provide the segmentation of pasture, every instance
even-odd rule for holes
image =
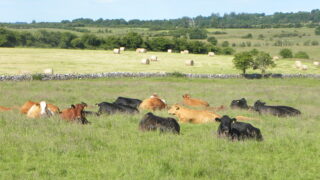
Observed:
[[[126,51],[120,54],[115,54],[111,51],[101,50],[76,50],[54,49],[15,48],[0,48],[0,75],[6,74],[37,73],[43,73],[43,70],[47,68],[53,68],[54,72],[59,74],[68,73],[90,73],[113,72],[170,72],[193,73],[200,74],[204,73],[213,74],[237,74],[241,73],[240,71],[235,69],[232,62],[233,56],[222,56],[222,55],[211,57],[207,55],[188,54],[156,52],[138,53],[131,51]],[[306,74],[319,73],[319,68],[313,65],[313,60],[302,60],[302,63],[308,65],[308,70],[304,71],[295,68],[294,63],[295,59],[281,59],[276,61],[277,67],[267,70],[267,73]],[[149,58],[153,55],[155,55],[159,58],[159,62],[153,62],[149,65],[140,64],[143,58]],[[195,64],[194,66],[186,66],[184,62],[188,60],[194,60]],[[260,73],[260,71],[250,69],[247,73]]]
[[[50,103],[57,105],[62,109],[67,108],[72,104],[84,101],[91,106],[88,110],[97,110],[93,104],[104,101],[112,101],[121,96],[143,99],[156,92],[170,104],[181,102],[183,93],[189,93],[194,97],[203,99],[209,102],[211,106],[229,105],[232,100],[245,97],[251,106],[255,100],[261,99],[271,105],[289,105],[301,110],[303,116],[290,118],[279,118],[267,115],[261,116],[253,112],[229,109],[217,113],[232,116],[239,115],[260,118],[249,122],[261,130],[265,140],[261,142],[250,141],[238,142],[231,142],[225,139],[218,139],[216,132],[219,123],[211,123],[198,125],[188,124],[181,124],[181,135],[161,134],[154,132],[143,133],[138,131],[138,123],[145,112],[135,115],[120,115],[93,117],[89,117],[90,125],[83,125],[64,122],[57,117],[46,119],[28,119],[16,111],[0,113],[0,179],[182,179],[319,179],[320,156],[319,131],[320,126],[319,97],[320,86],[319,80],[307,79],[220,80],[173,78],[151,78],[149,79],[111,79],[89,80],[56,81],[0,82],[0,105],[10,107],[22,105],[25,101],[30,100],[38,101],[45,100]],[[40,64],[39,60],[44,56],[48,57],[47,61],[58,66],[59,60],[53,61],[56,57],[67,58],[73,57],[77,54],[80,59],[90,58],[94,61],[105,56],[106,51],[92,51],[92,57],[88,55],[83,57],[82,51],[67,51],[72,53],[68,55],[64,50],[6,49],[8,51],[22,51],[16,56],[25,57],[20,54],[26,52],[39,61],[33,61]],[[86,66],[76,66],[79,71],[87,72]],[[163,116],[169,116],[165,110],[155,114]],[[35,55],[28,51],[39,51]],[[179,57],[180,53],[171,56]],[[18,66],[22,63],[16,60]],[[57,54],[58,50],[63,53]]]

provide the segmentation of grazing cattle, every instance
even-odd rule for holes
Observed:
[[[99,115],[104,114],[109,114],[121,113],[125,113],[130,114],[139,113],[138,109],[128,106],[119,104],[115,104],[106,102],[104,102],[97,104],[99,107],[98,113]]]
[[[255,102],[254,106],[254,110],[258,112],[260,113],[258,114],[269,114],[280,117],[292,116],[296,116],[301,114],[302,113],[298,110],[294,108],[287,106],[266,106],[266,103],[259,100]]]
[[[91,123],[86,119],[84,111],[85,107],[87,107],[87,104],[82,102],[81,104],[71,105],[71,108],[66,109],[61,112],[60,117],[65,120],[67,121],[74,122],[79,122],[83,124],[86,124]]]
[[[12,108],[4,107],[5,106],[0,106],[0,112],[4,111],[8,111],[12,110]]]
[[[40,103],[36,103],[32,105],[30,109],[28,110],[27,115],[28,118],[35,118],[44,117],[48,117],[52,116],[51,110],[50,112],[48,108],[48,107],[45,101],[41,101]]]
[[[215,118],[220,117],[222,117],[221,116],[211,111],[201,110],[197,110],[189,109],[180,105],[176,104],[172,106],[171,107],[168,111],[169,114],[177,116],[179,118],[179,122],[184,123],[190,123],[199,124],[203,123],[214,122]]]
[[[118,97],[115,102],[112,103],[114,104],[123,105],[132,107],[133,108],[138,108],[139,106],[142,102],[141,100],[137,99],[128,98],[124,97]]]
[[[20,109],[20,113],[25,114],[27,114],[30,108],[35,104],[37,104],[37,102],[29,101],[27,101]],[[51,104],[47,104],[48,110],[51,111],[52,116],[53,115],[58,114],[60,113],[60,109],[56,106]]]
[[[233,140],[256,139],[255,140],[261,141],[264,139],[263,138],[261,134],[260,129],[256,128],[250,124],[249,123],[239,122],[234,118],[232,120],[228,115],[227,117],[226,115],[221,118],[216,118],[215,120],[220,123],[219,127],[217,132],[219,137],[225,137],[229,138]]]
[[[243,98],[239,100],[233,100],[231,103],[230,107],[233,109],[243,109],[247,110],[249,109],[249,105],[248,107],[247,102],[245,98]]]
[[[150,98],[143,100],[139,107],[140,109],[145,110],[152,110],[152,111],[165,109],[166,108],[166,104],[165,101],[160,98],[157,94],[153,94]]]
[[[150,113],[145,114],[139,124],[139,129],[143,131],[154,131],[158,129],[161,132],[171,132],[177,134],[181,133],[180,132],[180,127],[176,120],[173,118],[165,118],[157,116],[156,117],[153,113],[149,112]]]
[[[190,106],[203,107],[209,107],[209,103],[205,101],[199,99],[191,98],[192,97],[188,94],[185,94],[181,97],[183,97],[183,104]]]

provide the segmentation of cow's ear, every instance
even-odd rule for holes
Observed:
[[[236,122],[237,120],[238,119],[234,118],[233,117],[232,122]]]
[[[221,119],[219,118],[215,118],[215,121],[220,122],[221,122]]]
[[[71,108],[75,108],[75,105],[73,104],[71,104]]]

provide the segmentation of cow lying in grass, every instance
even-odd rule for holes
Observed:
[[[168,111],[169,114],[177,116],[179,118],[179,122],[184,123],[190,123],[199,124],[203,123],[214,122],[215,118],[219,117],[221,116],[213,112],[205,110],[197,110],[189,109],[183,106],[176,104],[172,106],[171,107]]]
[[[52,116],[53,114],[48,108],[48,107],[45,101],[41,101],[40,103],[36,103],[31,106],[27,113],[27,117],[29,118],[33,118],[48,117]]]
[[[133,108],[138,108],[139,106],[142,102],[141,100],[137,99],[122,97],[118,97],[114,103],[113,101],[113,104],[122,105],[129,106]]]
[[[100,106],[99,107],[98,113],[99,115],[104,114],[109,114],[107,115],[118,113],[123,113],[130,114],[139,113],[138,109],[128,106],[116,104],[106,102],[103,102],[96,105]]]
[[[150,113],[145,114],[143,118],[141,120],[139,124],[139,129],[142,131],[153,131],[158,130],[161,132],[171,132],[175,134],[179,134],[180,132],[180,127],[176,120],[172,118],[165,118],[157,116],[156,117],[153,113],[149,112]]]
[[[247,110],[249,109],[249,105],[248,107],[247,102],[245,98],[243,98],[239,100],[233,100],[230,105],[231,108],[234,109],[242,109]]]
[[[143,100],[141,104],[139,105],[139,109],[146,110],[150,110],[152,111],[165,109],[166,107],[165,101],[161,99],[158,95],[154,94],[149,98],[144,100]]]
[[[220,123],[219,127],[217,132],[219,137],[226,137],[232,140],[236,140],[253,139],[260,141],[264,140],[259,129],[255,127],[248,123],[241,122],[237,122],[236,118],[231,119],[230,117],[225,115],[221,118],[216,118],[215,120]]]
[[[260,113],[258,114],[269,114],[280,117],[295,116],[300,115],[301,113],[300,111],[294,108],[287,106],[267,106],[265,102],[262,102],[259,100],[255,102],[254,106],[254,110],[258,112]]]
[[[86,106],[87,108],[87,104],[82,102],[83,103],[74,105],[72,104],[70,108],[63,110],[60,115],[61,118],[67,121],[74,122],[79,122],[83,124],[88,124],[89,122],[86,118],[84,113],[83,112],[85,108]]]
[[[209,103],[205,101],[199,99],[191,98],[192,97],[188,94],[186,94],[182,96],[183,98],[183,104],[190,106],[199,107],[209,107]]]
[[[39,104],[38,102],[28,101],[20,108],[20,113],[25,114],[27,114],[29,110],[33,105],[38,104]],[[46,104],[46,105],[48,109],[51,113],[53,115],[58,114],[60,113],[60,109],[56,106],[51,104]]]

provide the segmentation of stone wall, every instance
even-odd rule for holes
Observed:
[[[81,79],[85,79],[108,78],[121,78],[126,77],[137,78],[160,77],[180,77],[195,78],[218,79],[235,79],[239,78],[254,79],[258,79],[262,78],[262,74],[246,74],[245,76],[237,74],[194,74],[172,73],[140,73],[118,72],[112,72],[108,73],[84,74],[58,74],[48,75],[44,74],[30,75],[0,75],[0,81],[18,81],[41,80],[62,80]],[[268,78],[315,78],[320,79],[320,74],[267,74],[263,77]]]

